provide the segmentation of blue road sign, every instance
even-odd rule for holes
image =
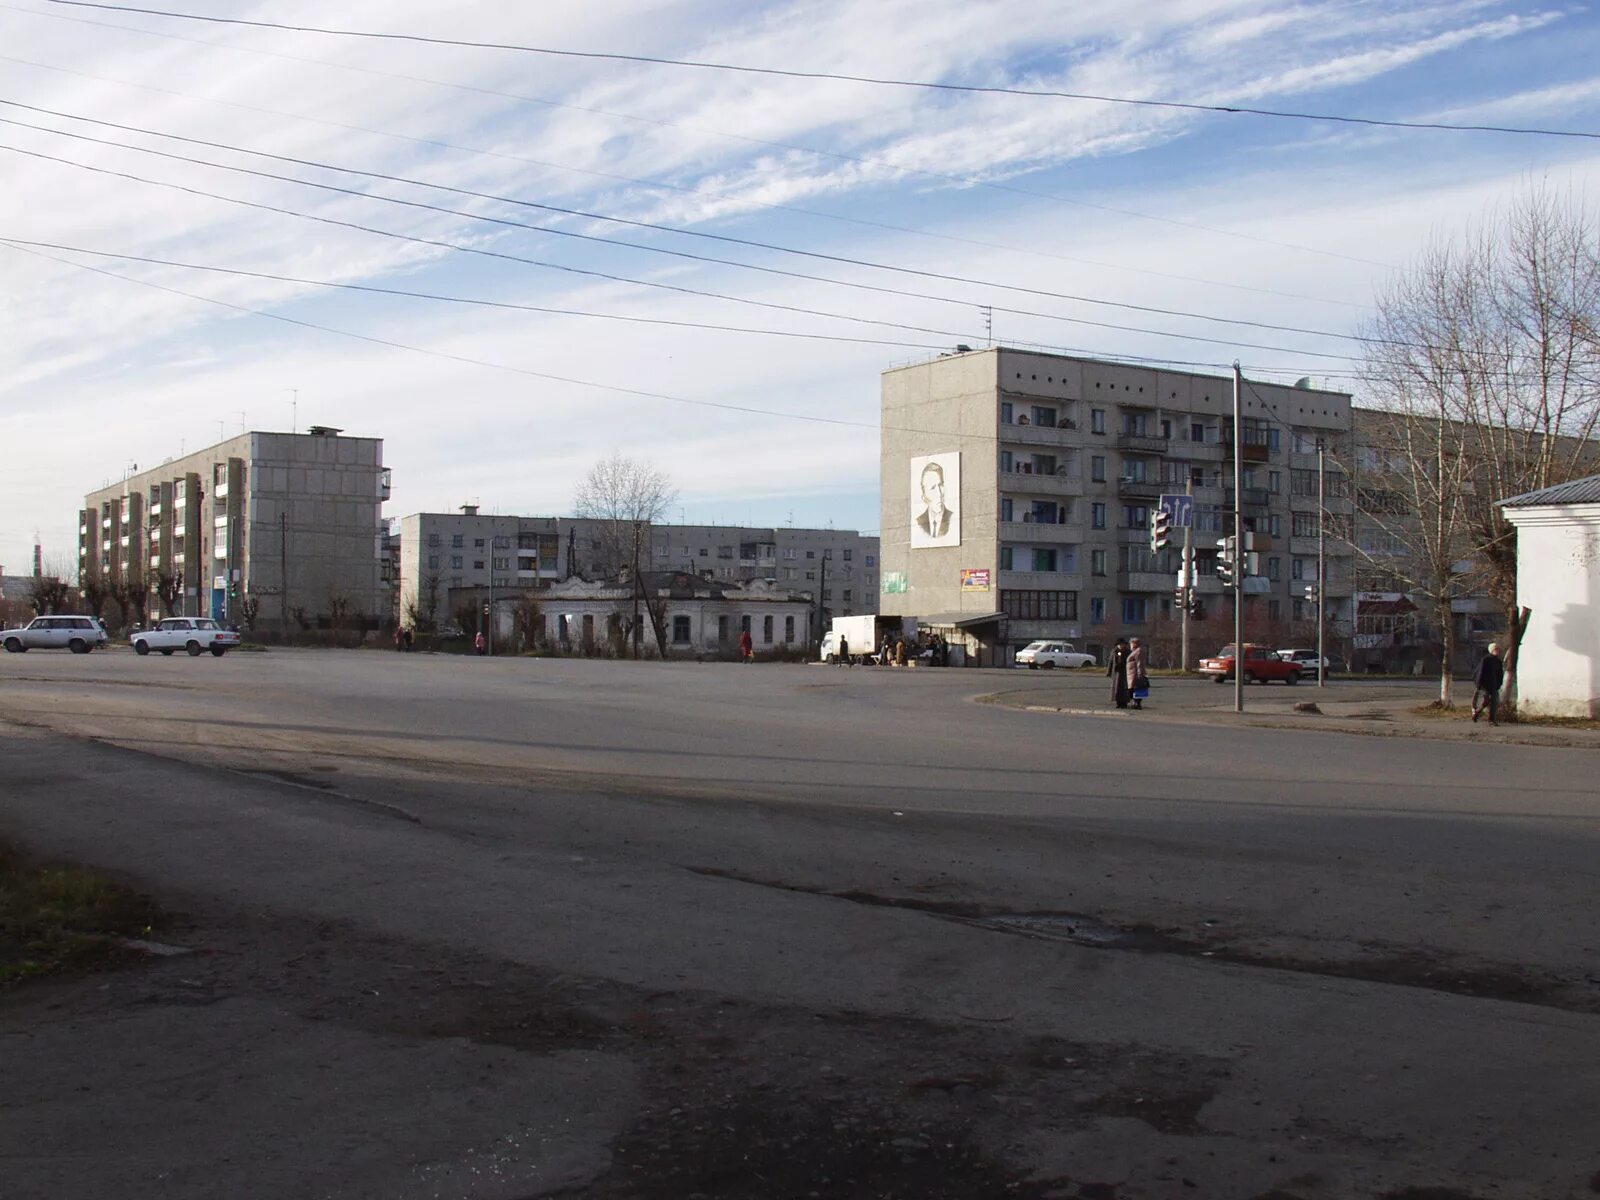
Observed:
[[[1171,528],[1193,528],[1193,496],[1179,494],[1164,494],[1160,496],[1158,507],[1168,512]]]

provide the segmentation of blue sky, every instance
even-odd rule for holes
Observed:
[[[390,516],[476,502],[500,512],[564,513],[587,467],[613,450],[655,462],[677,481],[686,520],[876,528],[878,372],[983,334],[983,307],[1028,309],[1051,317],[992,312],[996,340],[1245,368],[1269,379],[1305,375],[1358,392],[1354,341],[1154,315],[1007,290],[1000,285],[1346,334],[1359,330],[1375,292],[1431,238],[1460,229],[1534,179],[1594,195],[1600,141],[1387,129],[1027,97],[947,93],[276,31],[8,0],[0,3],[0,99],[170,134],[519,199],[986,282],[948,282],[568,216],[194,146],[0,105],[1,139],[0,236],[251,271],[571,310],[910,343],[881,345],[636,324],[342,291],[50,251],[59,262],[0,247],[0,564],[24,569],[37,530],[53,563],[73,558],[83,492],[241,428],[288,428],[296,390],[298,419],[383,437],[396,484]],[[804,3],[475,4],[219,2],[187,10],[263,20],[801,69],[1413,120],[1600,129],[1600,22],[1580,4],[1181,1],[1039,4],[1034,0],[808,0]],[[824,277],[789,278],[484,222],[489,216]],[[306,219],[313,216],[636,280],[613,282]],[[359,190],[357,197],[137,152],[141,146]],[[241,313],[148,284],[434,352],[430,356]],[[27,151],[305,214],[273,213],[17,153]],[[854,422],[829,424],[674,402],[659,396]],[[384,203],[376,194],[461,209],[462,217]],[[946,300],[876,294],[829,281],[860,281]],[[822,318],[755,306],[754,301],[840,314]],[[673,292],[647,283],[721,293],[746,303]]]

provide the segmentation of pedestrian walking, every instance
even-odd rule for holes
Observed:
[[[741,631],[738,643],[742,662],[753,662],[753,641],[749,630],[745,629]]]
[[[1500,656],[1498,644],[1491,643],[1477,666],[1474,678],[1475,689],[1472,707],[1472,719],[1475,724],[1482,713],[1487,710],[1490,725],[1497,725],[1499,694],[1504,682],[1504,666]]]
[[[487,654],[487,641],[484,633],[481,629],[475,636],[474,641],[474,646],[477,654],[482,656]]]
[[[839,664],[844,665],[853,665],[850,656],[850,649],[847,637],[841,636],[839,640],[838,657]]]
[[[1149,682],[1146,670],[1146,652],[1139,637],[1133,637],[1128,653],[1126,667],[1126,674],[1132,708],[1136,710],[1142,709],[1142,703],[1149,693]]]
[[[878,667],[886,667],[892,664],[893,648],[892,640],[886,635],[883,640],[878,659]]]
[[[902,667],[906,665],[906,644],[903,637],[896,641],[895,648],[895,666]]]
[[[1128,680],[1127,667],[1129,648],[1126,638],[1119,636],[1115,642],[1109,660],[1107,674],[1111,680],[1110,698],[1117,709],[1126,709],[1130,701],[1130,690]]]

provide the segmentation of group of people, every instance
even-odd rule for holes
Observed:
[[[1108,664],[1107,676],[1112,680],[1110,697],[1116,708],[1140,710],[1149,693],[1149,681],[1147,673],[1146,652],[1139,637],[1127,638],[1119,635],[1114,644]]]
[[[393,636],[395,648],[400,651],[409,652],[413,650],[414,634],[410,627],[397,624]]]

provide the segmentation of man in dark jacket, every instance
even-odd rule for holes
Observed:
[[[1475,688],[1472,719],[1475,723],[1486,708],[1490,725],[1498,725],[1497,717],[1499,694],[1504,682],[1504,667],[1500,657],[1498,645],[1491,643],[1477,667],[1474,678]]]

